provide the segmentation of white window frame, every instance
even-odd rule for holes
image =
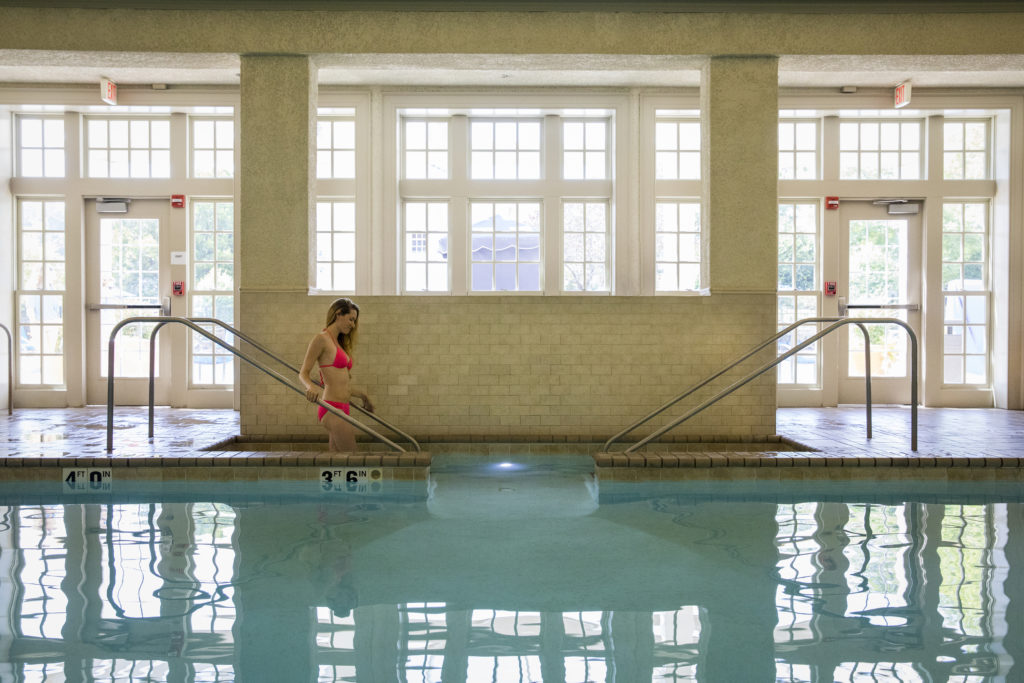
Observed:
[[[639,252],[634,259],[639,262],[636,285],[639,294],[660,296],[696,296],[709,294],[708,242],[707,215],[702,179],[657,179],[656,174],[655,124],[660,110],[670,119],[692,118],[696,122],[701,123],[699,91],[675,95],[652,94],[640,96],[639,155],[639,215],[638,238]],[[700,204],[701,220],[700,242],[701,246],[701,262],[700,288],[695,290],[656,291],[656,243],[655,226],[658,200],[695,202]]]
[[[875,180],[889,182],[907,182],[927,179],[928,175],[926,167],[929,129],[927,117],[882,118],[884,117],[845,115],[839,118],[838,136],[836,140],[839,163],[840,180]],[[880,131],[878,149],[864,149],[862,142],[863,124],[900,124],[900,142],[897,148],[883,148]],[[897,154],[900,162],[898,166],[899,172],[896,178],[881,178],[881,154]],[[903,135],[902,124],[915,123],[919,126],[918,145],[917,150],[903,149]],[[843,149],[841,129],[844,124],[858,124],[858,146],[856,150]],[[856,178],[842,178],[842,156],[845,152],[858,154],[858,174]],[[879,162],[878,168],[879,176],[872,178],[864,177],[863,157],[872,154],[877,155]],[[917,175],[913,178],[903,177],[903,154],[917,154]]]
[[[322,88],[318,103],[317,120],[355,119],[355,178],[315,178],[316,195],[314,203],[322,201],[352,201],[355,205],[355,290],[321,290],[317,286],[316,222],[312,219],[309,228],[308,267],[309,294],[337,294],[374,293],[373,276],[380,258],[378,251],[382,248],[379,231],[370,228],[382,221],[371,193],[372,184],[380,178],[379,171],[370,160],[378,158],[371,136],[371,116],[372,103],[370,93],[340,92]]]
[[[235,119],[230,117],[196,116],[191,114],[188,118],[189,132],[189,177],[202,180],[215,179],[229,179],[235,177],[235,140],[237,135]],[[198,148],[196,144],[197,140],[195,129],[196,123],[212,122],[214,129],[214,146]],[[213,175],[198,175],[196,167],[196,160],[198,152],[213,152]],[[231,173],[223,175],[218,173],[219,164],[218,159],[222,154],[226,154],[231,160],[230,167]],[[218,124],[227,122],[231,124],[231,128],[227,146],[223,145],[225,132]]]
[[[188,310],[192,316],[200,317],[194,309],[194,301],[196,296],[228,296],[232,298],[233,320],[224,322],[234,327],[238,327],[238,302],[237,251],[238,237],[236,229],[237,223],[237,203],[233,197],[191,197],[189,205],[189,279]],[[198,262],[195,256],[197,233],[195,222],[195,214],[196,206],[201,203],[214,204],[215,220],[216,221],[216,204],[232,204],[233,217],[229,232],[232,236],[232,285],[230,289],[218,289],[202,290],[197,288],[195,270]],[[220,390],[233,387],[238,380],[237,369],[237,362],[233,363],[234,369],[232,380],[226,383],[196,383],[193,372],[194,345],[202,337],[194,332],[189,332],[190,341],[188,355],[188,389],[213,389]],[[219,326],[201,324],[200,326],[230,344],[235,344],[234,336]],[[209,353],[197,354],[217,358],[232,358],[232,353],[202,338],[213,347]],[[218,258],[215,245],[214,250],[214,261],[203,261],[213,264],[215,269],[222,261]],[[212,317],[222,319],[214,301],[214,311]],[[215,231],[213,235],[218,235],[225,231]]]
[[[84,117],[82,129],[84,144],[83,169],[84,177],[92,179],[131,180],[165,180],[176,177],[173,152],[176,148],[173,132],[174,124],[172,115],[159,116],[153,115],[123,116],[91,115]],[[127,123],[129,128],[129,147],[111,147],[109,143],[109,129],[112,122],[116,123],[123,122]],[[123,150],[128,153],[127,175],[112,175],[110,154],[112,150]],[[148,125],[148,144],[143,147],[132,147],[131,129],[132,123],[145,121]],[[168,148],[152,147],[152,122],[165,122],[168,128]],[[106,123],[107,144],[103,146],[93,146],[90,132],[91,122],[102,121]],[[92,175],[91,151],[103,150],[107,153],[106,164],[106,173],[102,175]],[[132,150],[147,151],[147,173],[144,175],[133,173]],[[153,174],[153,151],[167,152],[167,176]]]
[[[15,163],[16,173],[19,177],[30,178],[63,179],[67,177],[68,150],[67,152],[68,136],[67,126],[62,115],[19,114],[15,116],[15,134],[16,146]],[[22,132],[22,123],[26,121],[39,121],[41,126],[41,144],[37,147],[25,147]],[[26,175],[24,169],[24,153],[26,149],[39,150],[41,155],[40,163],[42,170],[42,175]],[[47,121],[60,121],[62,131],[60,147],[47,144],[49,140],[46,130]],[[48,152],[60,150],[60,160],[49,158]],[[52,173],[47,171],[54,166],[59,166],[60,173]]]
[[[380,230],[374,231],[372,294],[403,294],[401,200],[449,201],[449,241],[450,295],[506,296],[558,295],[577,296],[639,294],[639,287],[632,284],[628,272],[613,266],[634,252],[638,231],[632,221],[616,219],[629,216],[629,162],[632,152],[629,133],[630,97],[627,93],[518,94],[477,92],[477,93],[383,94],[383,113],[383,218]],[[542,201],[542,290],[538,292],[471,292],[469,237],[469,199],[500,200],[507,197]],[[469,176],[469,112],[491,110],[480,118],[505,118],[510,109],[527,118],[551,117],[542,130],[541,148],[548,151],[542,158],[540,180],[472,180]],[[613,237],[610,249],[613,268],[610,292],[562,292],[561,225],[562,199],[606,199],[609,203],[609,223]],[[605,180],[567,180],[562,179],[561,126],[559,121],[587,117],[594,110],[605,110],[609,115],[609,149],[615,153]],[[399,128],[404,113],[413,118],[437,116],[450,117],[449,134],[449,179],[404,179],[399,174],[402,165]]]
[[[811,290],[799,290],[795,288],[795,273],[794,277],[794,289],[784,290],[777,288],[777,300],[784,296],[793,297],[796,304],[794,311],[794,320],[789,322],[777,322],[777,327],[780,331],[796,320],[802,318],[799,309],[799,297],[815,297],[815,310],[813,314],[805,317],[820,317],[822,308],[821,293],[822,281],[822,209],[820,200],[813,198],[780,198],[776,201],[780,209],[784,205],[795,207],[801,205],[814,207],[815,215],[815,230],[813,234],[815,242],[814,281]],[[778,386],[789,388],[821,389],[822,383],[822,343],[818,342],[791,357],[794,382],[785,382],[779,379],[786,362],[779,365],[776,375]],[[800,358],[813,357],[815,357],[815,378],[813,382],[799,382],[797,377],[796,365]],[[811,337],[818,329],[812,325],[805,325],[790,332],[791,342],[787,348],[791,348]],[[781,338],[776,348],[780,354],[784,351]],[[785,263],[795,265],[799,262],[794,259]],[[794,235],[802,233],[794,229]]]
[[[991,118],[948,117],[943,119],[942,168],[941,179],[951,181],[978,180],[986,180],[992,178],[992,145],[993,141],[992,130],[992,123]],[[982,124],[985,128],[984,138],[985,144],[983,152],[984,156],[983,168],[984,172],[983,178],[966,178],[966,172],[967,167],[966,160],[966,154],[978,151],[968,149],[964,140],[958,149],[948,148],[945,134],[945,126],[950,123],[965,126],[965,124]],[[947,154],[962,154],[962,168],[964,172],[963,176],[958,178],[947,178],[945,172],[945,159]]]
[[[50,390],[64,390],[68,384],[67,363],[68,336],[67,331],[68,316],[66,310],[69,304],[68,294],[69,272],[68,245],[69,237],[67,199],[60,196],[41,197],[17,197],[15,201],[17,245],[16,269],[17,279],[15,306],[15,324],[12,334],[14,338],[12,351],[15,355],[16,383],[18,388]],[[41,266],[42,287],[35,289],[23,288],[23,269],[26,262],[24,255],[23,204],[27,202],[42,204],[42,223],[40,229],[30,231],[40,233],[42,254],[40,259],[29,259],[30,263],[37,263]],[[21,331],[23,326],[39,327],[41,346],[45,337],[45,330],[57,328],[63,340],[61,353],[48,353],[42,348],[36,352],[26,354],[21,351]],[[61,260],[47,258],[46,233],[46,225],[46,204],[61,203],[63,211],[61,233],[65,257]],[[40,358],[40,380],[43,380],[44,371],[42,365],[47,357],[59,357],[62,368],[61,372],[62,382],[56,383],[48,382],[28,383],[23,380],[22,361],[25,356]],[[40,309],[40,319],[36,321],[22,319],[21,301],[22,297],[39,297]],[[48,288],[46,280],[46,264],[60,264],[64,273],[64,287],[60,289]],[[59,323],[45,321],[45,297],[60,297],[62,314]]]
[[[942,202],[941,210],[944,216],[946,205],[958,205],[962,208],[971,204],[984,206],[985,224],[983,233],[973,233],[963,230],[958,233],[947,233],[943,227],[941,234],[943,242],[947,234],[959,234],[963,237],[970,234],[980,235],[984,251],[983,259],[980,263],[982,272],[982,287],[976,290],[960,289],[942,289],[943,307],[943,315],[942,327],[957,326],[963,330],[965,345],[968,325],[966,319],[966,305],[963,310],[964,318],[959,321],[947,321],[945,317],[945,297],[954,297],[975,298],[984,300],[985,320],[984,325],[975,325],[985,329],[985,381],[981,383],[971,383],[966,380],[966,357],[980,354],[970,354],[963,350],[958,353],[948,353],[944,346],[945,338],[943,336],[943,350],[942,386],[954,389],[987,388],[992,383],[992,331],[993,327],[991,302],[992,296],[990,267],[992,262],[991,245],[991,229],[992,215],[991,200],[965,199],[945,197]],[[960,357],[963,363],[961,367],[963,381],[956,383],[946,381],[944,364],[947,357]],[[942,257],[940,269],[948,263],[963,266],[969,262],[962,259],[948,262]]]
[[[779,180],[816,180],[821,178],[822,138],[822,122],[820,118],[804,118],[785,116],[780,115],[779,122]],[[800,148],[798,140],[798,130],[801,125],[814,125],[814,147],[810,149]],[[797,174],[799,154],[813,154],[814,160],[812,165],[813,173],[810,177],[799,177]],[[782,143],[783,138],[782,126],[793,126],[793,145],[784,149]],[[782,161],[783,156],[792,156],[792,166],[795,174],[791,177],[784,177],[782,171],[783,166]]]

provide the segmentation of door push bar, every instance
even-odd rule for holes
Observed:
[[[914,312],[922,310],[920,304],[847,304],[845,297],[839,297],[838,304],[839,315],[845,317],[848,310],[854,309],[885,310],[905,310]]]
[[[163,304],[87,304],[86,308],[90,311],[111,310],[137,310],[142,309],[155,310],[159,310],[163,316],[170,316],[170,297],[163,297]]]

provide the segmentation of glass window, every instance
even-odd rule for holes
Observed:
[[[190,304],[192,317],[216,318],[231,326],[235,326],[234,309],[235,300],[234,253],[234,221],[233,202],[228,200],[193,200],[192,205],[192,282]],[[192,332],[191,385],[221,386],[234,384],[234,355],[204,336]],[[218,325],[202,324],[201,326],[229,344],[234,344],[234,337]]]
[[[966,180],[985,179],[990,177],[989,138],[989,120],[979,120],[953,121],[946,119],[943,124],[943,177],[947,180]]]
[[[819,256],[818,239],[818,204],[814,202],[780,202],[778,212],[778,327],[780,331],[798,320],[819,316],[818,271]],[[819,347],[815,342],[778,365],[777,377],[780,384],[819,385]],[[805,325],[789,332],[777,341],[778,354],[783,354],[809,338],[818,331],[815,325]]]
[[[605,179],[608,175],[608,123],[604,120],[589,120],[585,121],[563,121],[563,177],[568,180],[595,179]]]
[[[17,353],[18,383],[23,386],[62,386],[65,382],[63,309],[66,291],[65,258],[65,202],[61,199],[20,199],[18,203],[19,271],[17,326]]]
[[[702,287],[701,274],[701,204],[695,200],[657,200],[655,207],[655,260],[656,268],[655,286],[657,292],[697,291]]]
[[[541,203],[528,201],[474,201],[470,203],[471,223],[471,290],[476,292],[491,291],[541,291]]]
[[[454,114],[444,109],[397,109],[397,159],[400,165],[397,189],[397,261],[401,293],[453,292],[457,294],[492,292],[610,292],[614,281],[612,251],[614,236],[611,171],[614,162],[611,135],[613,118],[609,109],[467,109]],[[550,252],[544,246],[546,230],[552,230]],[[453,253],[462,263],[450,262]],[[555,260],[545,264],[546,253]]]
[[[234,178],[234,123],[232,119],[202,119],[192,118],[192,168],[193,178]]]
[[[65,136],[64,119],[55,117],[17,116],[18,176],[25,177],[63,178],[66,174]]]
[[[403,119],[402,131],[403,159],[404,177],[408,179],[447,179],[449,175],[449,124],[448,120],[420,119]]]
[[[86,159],[87,176],[94,178],[169,178],[171,174],[170,155],[170,120],[163,119],[88,118],[86,122]]]
[[[328,118],[321,117],[317,119],[316,133],[317,155],[317,178],[353,179],[356,174],[356,163],[355,154],[356,142],[355,121],[354,117]]]
[[[655,178],[661,180],[700,180],[701,148],[701,131],[699,119],[664,116],[656,111],[655,134]]]
[[[943,320],[943,380],[945,384],[962,385],[988,385],[989,313],[990,293],[987,280],[988,264],[988,204],[981,202],[945,202],[943,206],[942,260]]]
[[[350,292],[355,290],[356,264],[355,251],[356,214],[354,200],[324,200],[317,202],[316,217],[316,289],[324,291],[341,291]]]
[[[449,207],[447,202],[440,201],[428,202],[420,202],[408,201],[403,205],[405,258],[405,275],[404,292],[449,292],[448,242],[449,238],[448,221]]]
[[[578,291],[609,292],[609,269],[610,246],[608,236],[608,206],[603,202],[566,201],[563,206],[563,291]]]
[[[917,120],[880,120],[860,121],[842,120],[840,124],[840,179],[894,179],[915,180],[922,178],[922,122]]]
[[[539,179],[541,175],[541,138],[542,124],[540,120],[498,120],[472,119],[470,123],[471,153],[471,177],[478,180],[503,179]],[[585,152],[581,149],[574,152]]]
[[[814,120],[781,120],[779,124],[779,179],[818,179],[818,122]]]

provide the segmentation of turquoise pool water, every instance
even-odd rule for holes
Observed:
[[[0,486],[0,680],[5,681],[675,681],[1024,681],[1024,509],[1020,485],[886,482],[684,482],[649,484],[598,483],[587,458],[436,457],[429,481],[334,487],[318,480],[227,485],[221,483],[141,484],[67,495],[59,482]]]

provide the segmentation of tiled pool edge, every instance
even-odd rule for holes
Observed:
[[[962,456],[895,453],[875,455],[837,452],[828,454],[816,451],[790,452],[678,452],[656,453],[597,453],[594,457],[598,479],[604,481],[644,481],[694,479],[842,479],[917,478],[959,480],[997,480],[1024,481],[1024,458],[1013,456]]]

